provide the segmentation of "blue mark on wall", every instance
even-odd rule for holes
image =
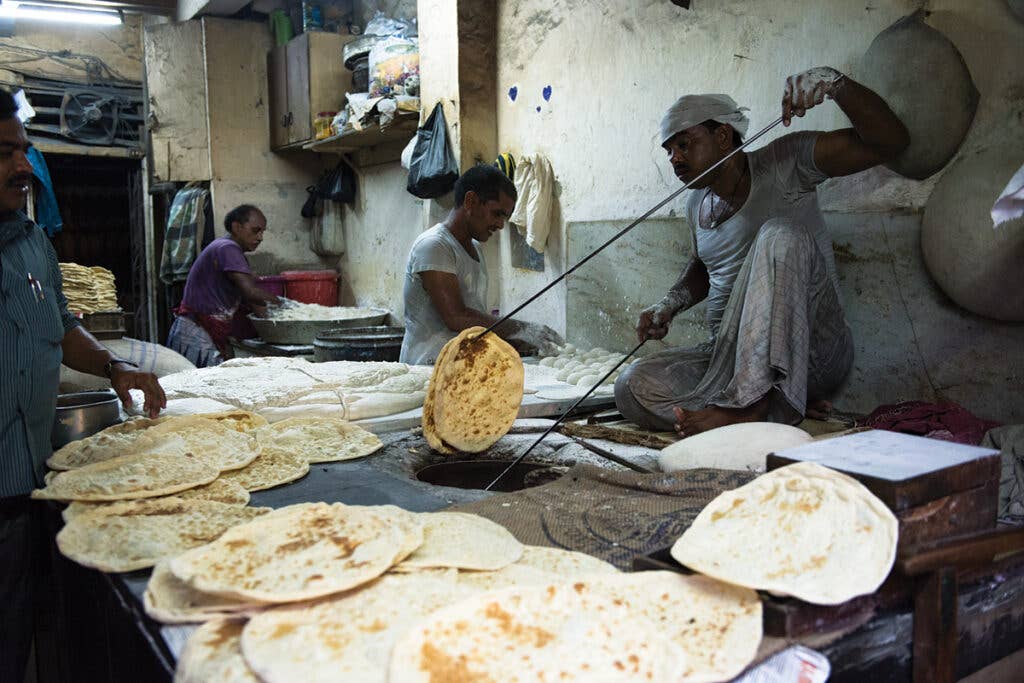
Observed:
[[[552,93],[552,88],[549,84],[543,88],[542,94],[545,101],[550,101]]]
[[[537,105],[536,110],[538,113],[541,112],[541,108],[542,107],[538,106]]]
[[[514,86],[508,89],[508,94],[509,98],[513,103],[516,99],[518,94],[518,87]]]

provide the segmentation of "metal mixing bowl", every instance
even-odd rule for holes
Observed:
[[[55,450],[69,443],[92,435],[120,421],[120,413],[119,400],[114,391],[92,391],[58,395],[56,414],[51,436],[51,444]]]

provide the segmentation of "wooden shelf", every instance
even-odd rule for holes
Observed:
[[[302,148],[306,150],[324,153],[344,154],[367,148],[385,144],[404,143],[411,139],[417,130],[419,117],[418,113],[406,112],[400,112],[387,128],[383,130],[376,124],[370,126],[361,131],[350,131],[321,140],[305,144]]]

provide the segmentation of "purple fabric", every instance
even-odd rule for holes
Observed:
[[[189,311],[208,315],[233,315],[241,302],[241,294],[235,285],[226,277],[225,272],[237,272],[251,274],[251,270],[240,245],[229,237],[222,237],[216,239],[205,248],[190,269],[187,280],[182,301],[183,306]]]

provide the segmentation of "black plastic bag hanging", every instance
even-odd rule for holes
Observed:
[[[319,214],[318,205],[321,200],[328,200],[343,203],[352,203],[356,195],[356,179],[354,171],[344,160],[340,160],[335,168],[324,172],[316,184],[307,187],[308,197],[301,210],[302,217],[311,218]]]
[[[407,190],[413,195],[423,199],[438,198],[450,192],[459,176],[458,165],[451,151],[442,107],[439,102],[434,108],[424,124],[417,132],[417,136],[411,159],[407,185]]]

